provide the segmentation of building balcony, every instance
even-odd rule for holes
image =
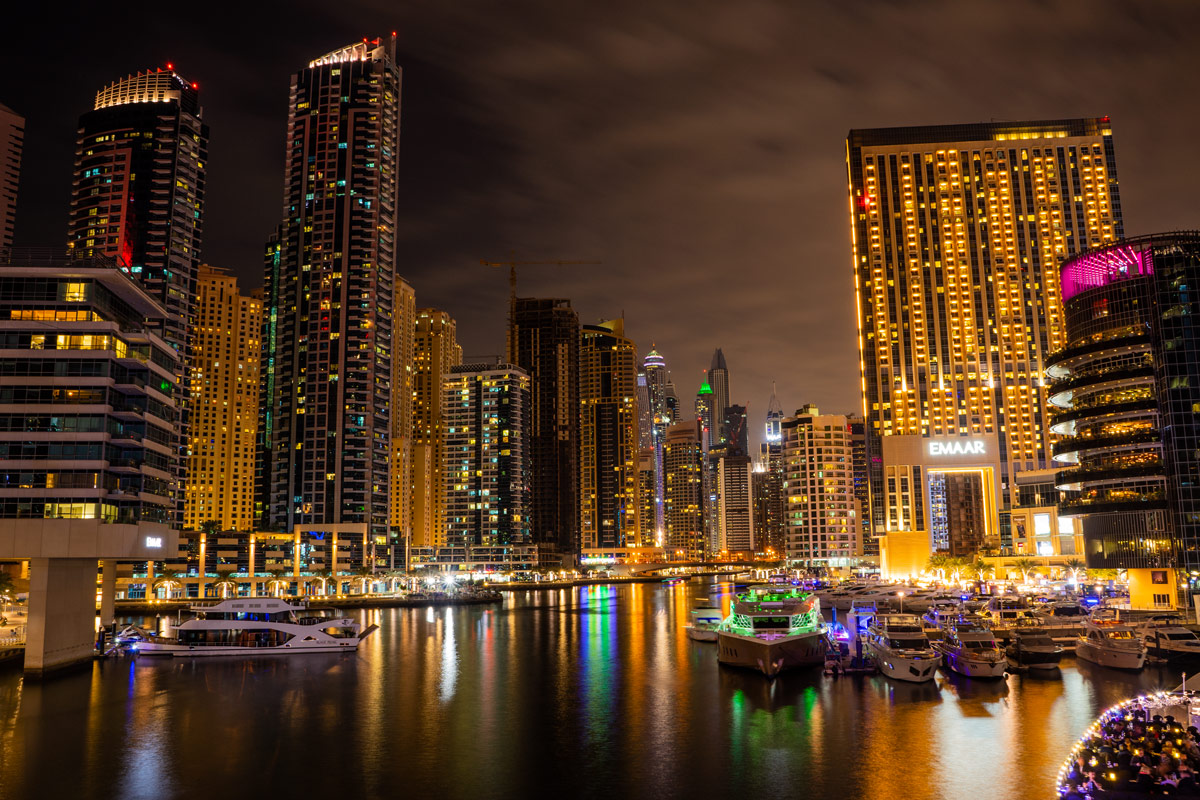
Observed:
[[[1056,488],[1065,491],[1079,491],[1092,486],[1097,486],[1126,481],[1134,478],[1155,477],[1163,478],[1163,465],[1158,463],[1120,467],[1085,469],[1077,469],[1061,471],[1056,474]]]
[[[1151,343],[1149,334],[1139,333],[1084,344],[1067,348],[1051,355],[1048,361],[1047,374],[1053,377],[1069,375],[1073,362],[1077,362],[1084,358],[1111,351],[1127,350],[1131,352],[1150,349]]]
[[[1081,453],[1126,450],[1145,445],[1145,449],[1161,449],[1161,432],[1149,431],[1102,437],[1073,437],[1055,442],[1052,447],[1052,453],[1056,461],[1068,463],[1077,463],[1078,459],[1059,458],[1061,456],[1076,455]]]
[[[1164,491],[1149,491],[1122,498],[1106,495],[1096,498],[1078,498],[1062,501],[1058,505],[1060,517],[1072,517],[1090,514],[1129,512],[1142,512],[1154,510],[1165,510],[1168,506]]]
[[[1049,402],[1057,407],[1067,409],[1071,407],[1071,396],[1080,388],[1100,388],[1109,383],[1139,383],[1153,381],[1154,371],[1152,364],[1128,368],[1090,371],[1053,384],[1049,394]]]
[[[1157,404],[1153,397],[1132,401],[1071,410],[1054,416],[1050,426],[1053,432],[1062,435],[1073,435],[1076,423],[1091,420],[1098,421],[1121,418],[1138,417],[1149,417],[1157,412]]]

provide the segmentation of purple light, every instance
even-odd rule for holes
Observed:
[[[1066,261],[1061,270],[1062,299],[1065,301],[1084,291],[1134,277],[1153,275],[1152,255],[1148,249],[1138,249],[1130,245],[1115,245]]]

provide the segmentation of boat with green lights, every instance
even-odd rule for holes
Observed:
[[[816,595],[791,585],[785,581],[773,579],[767,584],[752,585],[746,593],[739,594],[734,601],[729,615],[719,627],[717,633],[719,663],[758,670],[768,677],[774,677],[786,669],[823,664],[828,648],[828,639]]]

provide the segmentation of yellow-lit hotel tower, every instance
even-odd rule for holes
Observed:
[[[860,130],[851,131],[846,145],[864,415],[866,419],[872,532],[880,537],[884,572],[898,577],[920,571],[933,551],[958,555],[1011,546],[1007,513],[1017,501],[1016,474],[1050,467],[1044,366],[1048,355],[1066,345],[1057,268],[1067,256],[1123,236],[1110,120],[1098,118]]]
[[[236,278],[225,270],[202,264],[197,275],[196,317],[190,357],[190,391],[191,423],[184,510],[184,529],[200,530],[208,520],[219,522],[221,531],[254,531],[254,480],[260,394],[260,341],[263,304],[261,294],[251,297],[241,293]]]
[[[411,408],[412,430],[410,480],[410,521],[413,546],[435,547],[446,545],[445,520],[446,485],[444,468],[445,430],[442,387],[450,369],[462,364],[462,348],[457,342],[455,320],[446,312],[431,308],[416,310],[411,377],[413,390]]]

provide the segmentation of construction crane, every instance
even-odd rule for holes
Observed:
[[[517,279],[517,266],[551,265],[556,266],[585,265],[596,265],[603,262],[597,261],[571,260],[523,260],[495,261],[481,260],[481,264],[488,267],[507,267],[509,271],[510,304],[508,322],[508,357],[511,362],[515,362],[517,344],[513,337],[513,333],[515,325],[515,311]]]

